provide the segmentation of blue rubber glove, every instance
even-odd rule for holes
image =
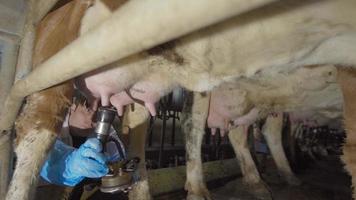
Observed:
[[[102,149],[101,144],[99,140],[95,138],[89,139],[77,149],[71,147],[58,140],[56,142],[53,149],[50,154],[42,169],[40,174],[42,178],[43,178],[49,182],[54,184],[70,186],[74,186],[80,182],[86,177],[91,178],[98,178],[103,176],[107,174],[109,170],[106,164],[107,158],[101,153]]]

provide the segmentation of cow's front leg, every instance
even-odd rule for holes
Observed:
[[[187,200],[198,200],[211,199],[210,194],[205,184],[202,168],[201,151],[201,147],[203,136],[205,132],[206,119],[208,114],[210,94],[202,93],[189,93],[185,99],[184,109],[182,115],[182,131],[184,132],[186,141],[186,153],[187,179],[185,184],[185,188],[188,192],[187,196]]]
[[[267,142],[273,158],[280,174],[281,176],[285,178],[287,182],[291,185],[300,185],[301,181],[296,177],[291,169],[291,168],[286,157],[282,144],[282,140],[283,118],[283,113],[278,113],[275,115],[269,115],[266,120],[265,124],[264,124],[262,132]]]
[[[124,115],[123,126],[123,130],[129,130],[130,144],[128,153],[130,158],[136,157],[140,157],[140,162],[138,166],[137,174],[139,178],[139,181],[133,185],[132,189],[129,193],[129,200],[151,200],[152,198],[149,190],[149,186],[146,166],[145,165],[145,148],[146,134],[149,123],[149,114],[145,107],[138,104],[134,104],[134,110],[127,109]]]
[[[233,147],[237,158],[240,164],[241,171],[243,175],[243,181],[250,193],[257,197],[259,199],[272,199],[271,194],[267,186],[261,178],[250,152],[247,139],[248,139],[248,131],[247,133],[248,126],[244,125],[231,130],[228,135],[231,143]]]

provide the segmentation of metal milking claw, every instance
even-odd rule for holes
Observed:
[[[126,155],[124,155],[124,149],[123,145],[118,137],[116,138],[110,136],[110,131],[112,123],[117,113],[115,109],[111,107],[100,107],[97,112],[95,132],[97,137],[101,142],[103,146],[103,152],[106,152],[106,145],[110,142],[114,143],[119,154],[122,159],[115,161],[110,161],[107,163],[109,167],[109,173],[103,177],[101,179],[100,191],[105,193],[128,192],[132,187],[132,185],[139,179],[133,176],[138,167],[140,160],[139,158],[126,159]]]
[[[129,160],[128,159],[124,165],[124,171],[129,172],[134,172],[138,167],[138,163],[139,165],[140,159],[137,157],[134,158]]]

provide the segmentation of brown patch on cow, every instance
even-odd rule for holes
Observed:
[[[346,169],[352,177],[352,185],[354,189],[356,185],[356,160],[354,156],[356,149],[356,101],[356,69],[338,67],[338,81],[340,85],[343,94],[344,100],[344,121],[345,127],[347,134],[346,141],[343,147],[344,154],[342,157],[342,159],[346,165],[345,166]],[[355,192],[353,192],[353,198],[356,198]]]
[[[162,56],[167,60],[176,64],[181,65],[184,63],[184,58],[175,51],[176,41],[174,40],[175,41],[170,41],[166,43],[159,45],[148,50],[147,51],[148,54],[151,55],[158,55]]]
[[[100,0],[112,11],[114,11],[120,7],[128,1],[129,0]]]
[[[28,97],[26,104],[22,112],[16,122],[17,138],[17,143],[32,129],[38,130],[42,129],[49,130],[54,134],[58,133],[62,125],[66,111],[70,105],[73,93],[73,85],[71,81],[66,82],[33,94]],[[35,41],[33,60],[33,67],[37,66],[55,54],[72,41],[77,38],[79,31],[81,19],[90,4],[91,0],[75,0],[56,10],[48,14],[40,23],[37,30],[37,37]]]
[[[75,0],[56,10],[50,13],[42,20],[37,29],[37,36],[35,42],[34,52],[33,59],[33,66],[35,67],[56,53],[76,38],[78,37],[81,20],[92,0],[84,0],[86,1]]]
[[[61,0],[57,1],[57,2],[49,12],[49,13],[54,11],[64,6],[73,0]]]

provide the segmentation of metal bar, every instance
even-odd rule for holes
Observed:
[[[5,197],[8,186],[12,172],[13,164],[13,154],[12,141],[13,137],[11,133],[11,131],[7,131],[5,134],[1,134],[0,141],[0,157],[1,155],[0,165],[1,169],[0,170],[0,176],[1,180],[0,189],[0,199],[4,199]]]
[[[153,133],[154,119],[154,117],[150,117],[150,124],[148,132],[149,132],[148,141],[148,147],[152,147]]]
[[[218,138],[216,152],[216,158],[219,159],[220,159],[221,145],[221,135],[217,135]]]
[[[164,161],[162,161],[164,150],[165,135],[166,129],[167,113],[165,106],[162,106],[162,126],[161,130],[160,145],[159,155],[158,162],[158,167],[161,168],[162,166],[162,162]]]
[[[174,111],[173,110],[174,115],[173,113],[172,125],[171,140],[171,146],[175,146],[175,134],[176,120],[176,113],[178,112]]]
[[[205,139],[205,143],[206,145],[210,145],[211,139],[211,132],[209,128],[206,128],[205,131],[205,136],[204,134]]]
[[[35,92],[60,83],[97,68],[140,51],[147,49],[156,45],[184,35],[193,31],[224,20],[238,14],[240,14],[262,6],[277,0],[206,0],[172,0],[168,1],[164,0],[150,0],[146,1],[138,0],[131,0],[113,13],[111,17],[96,28],[86,33],[70,44],[36,68],[24,79],[17,82],[14,86],[6,102],[6,111],[2,113],[0,121],[0,130],[6,130],[11,128],[19,110],[24,97]]]

